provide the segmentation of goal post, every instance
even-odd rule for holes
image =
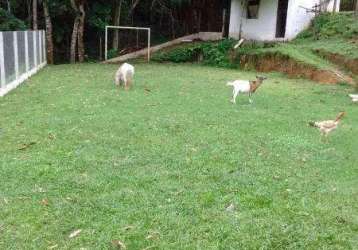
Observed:
[[[149,62],[150,60],[150,55],[151,37],[151,29],[146,27],[141,27],[123,26],[106,26],[105,29],[105,60],[108,60],[108,31],[109,29],[128,30],[138,30],[136,31],[142,30],[147,31],[148,38],[147,45],[147,58]]]

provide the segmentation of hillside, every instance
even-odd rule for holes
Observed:
[[[159,61],[185,62],[190,61],[200,61],[205,64],[221,66],[237,67],[262,71],[281,71],[290,75],[307,77],[318,81],[331,83],[338,82],[346,82],[353,83],[352,77],[358,74],[358,22],[352,13],[340,13],[338,14],[323,14],[317,17],[312,23],[311,27],[301,33],[294,41],[283,43],[263,43],[246,41],[243,46],[236,50],[233,49],[233,45],[237,42],[232,40],[225,40],[219,43],[197,43],[190,45],[179,46],[168,51],[158,53],[154,56],[154,60]]]

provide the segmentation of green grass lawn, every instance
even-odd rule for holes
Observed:
[[[185,64],[136,64],[135,87],[129,92],[117,90],[112,83],[116,65],[84,64],[47,67],[20,87],[0,100],[0,249],[108,249],[113,240],[120,240],[130,249],[358,249],[358,106],[352,104],[347,96],[352,91],[351,87],[319,85],[302,79],[288,79],[278,74],[268,74],[269,79],[256,93],[254,104],[249,106],[247,96],[239,97],[237,106],[230,104],[231,89],[225,86],[226,81],[238,78],[253,78],[255,73]],[[328,143],[320,142],[319,132],[307,125],[308,121],[334,118],[341,109],[348,113],[338,130],[332,134]],[[69,240],[69,234],[78,228],[83,231],[77,236]],[[226,208],[232,203],[235,207],[229,212]]]

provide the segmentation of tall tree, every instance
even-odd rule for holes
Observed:
[[[7,10],[10,14],[11,12],[11,5],[10,0],[7,0]]]
[[[48,5],[48,0],[42,0],[45,20],[46,33],[47,51],[47,61],[49,64],[53,64],[54,62],[54,58],[53,53],[54,55],[53,34],[52,23]]]
[[[31,7],[32,3],[31,0],[26,0],[27,14],[27,20],[29,24],[31,24],[32,16],[32,5]]]
[[[113,21],[113,25],[118,26],[120,25],[121,12],[123,0],[115,0],[114,3],[114,10]],[[116,29],[114,32],[112,43],[112,48],[116,50],[118,50],[119,46],[119,31]]]
[[[71,63],[75,63],[76,61],[76,49],[78,46],[78,56],[79,62],[83,62],[84,60],[84,42],[83,38],[84,32],[85,14],[84,5],[84,0],[71,0],[71,5],[74,10],[76,14],[73,27],[72,33],[71,44],[70,59]]]
[[[337,0],[334,0],[333,8],[333,12],[334,14],[337,10]]]
[[[84,31],[85,19],[85,15],[84,0],[80,0],[82,1],[79,1],[78,10],[79,8],[79,15],[80,15],[79,19],[78,38],[78,55],[79,61],[80,63],[84,62],[85,51],[84,42]]]
[[[38,30],[38,25],[37,10],[37,0],[33,0],[33,6],[32,4],[33,10],[33,30]]]
[[[79,16],[76,14],[73,27],[72,32],[71,42],[70,57],[70,61],[71,63],[75,63],[76,61],[76,55],[77,41],[78,33],[79,21]],[[71,5],[74,10],[75,8],[76,13],[78,12],[77,6],[75,2],[75,0],[71,0]]]

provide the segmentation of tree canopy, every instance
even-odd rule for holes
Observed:
[[[81,61],[92,59],[100,59],[104,45],[104,30],[106,25],[146,26],[152,28],[152,43],[157,43],[200,31],[221,31],[223,10],[228,7],[230,1],[212,0],[97,0],[90,1],[80,0],[0,0],[0,30],[47,29],[47,43],[52,43],[49,39],[53,40],[53,53],[56,63]],[[116,54],[120,49],[120,40],[130,46],[136,44],[128,38],[122,37],[130,34],[123,32],[120,37],[115,31],[110,34],[109,46]]]

